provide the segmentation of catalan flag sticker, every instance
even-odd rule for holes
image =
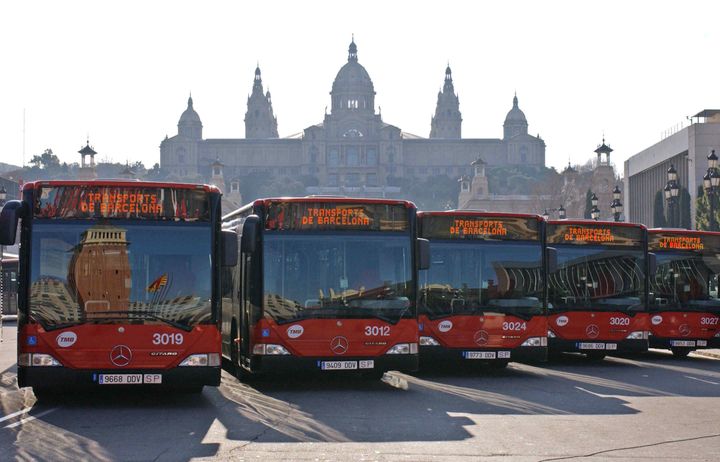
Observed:
[[[158,290],[166,285],[168,280],[168,277],[167,273],[165,273],[155,280],[147,287],[147,291],[153,293],[158,291]]]

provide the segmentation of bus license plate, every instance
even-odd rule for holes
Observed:
[[[671,341],[671,346],[680,347],[695,347],[696,345],[695,341],[683,340],[675,340]]]
[[[321,370],[351,370],[358,369],[358,361],[321,361]]]
[[[699,347],[703,347],[707,346],[707,341],[703,340],[697,340],[696,344],[698,348]]]
[[[617,344],[613,343],[607,343],[605,349],[608,350],[617,350]]]
[[[466,359],[496,359],[496,352],[478,351],[466,351],[464,355]]]
[[[605,347],[605,343],[579,343],[578,345],[578,349],[585,350],[602,350],[606,349]]]
[[[143,374],[99,374],[99,385],[122,385],[143,384]]]

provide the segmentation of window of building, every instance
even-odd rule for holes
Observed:
[[[406,173],[409,175],[414,175],[415,171],[415,169],[411,167],[407,167],[409,168],[406,168]]]
[[[327,162],[328,166],[338,166],[339,164],[339,153],[337,148],[335,147],[331,147],[327,154]]]
[[[419,167],[419,173],[423,175],[424,175],[428,173],[428,168],[426,167]]]
[[[359,165],[359,150],[357,146],[349,146],[346,148],[347,166],[355,166]]]
[[[369,186],[373,187],[378,185],[377,173],[368,173],[366,178],[366,182],[367,186]]]
[[[351,187],[360,186],[360,175],[357,173],[348,173],[346,176],[346,184]]]
[[[377,150],[373,147],[369,147],[366,152],[367,156],[367,164],[370,165],[377,165],[378,160],[377,155]]]
[[[432,170],[432,174],[435,175],[439,175],[440,173],[440,168],[438,167],[433,167]]]
[[[358,100],[356,99],[348,99],[347,106],[350,109],[357,109],[358,107]]]
[[[338,175],[333,173],[334,174],[328,174],[327,177],[327,182],[328,186],[335,187],[339,186],[338,185]]]

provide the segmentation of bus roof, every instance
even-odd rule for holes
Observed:
[[[23,191],[34,189],[44,186],[56,187],[65,186],[97,186],[120,187],[136,187],[159,188],[188,189],[201,189],[207,192],[220,193],[220,189],[213,185],[175,182],[160,182],[133,180],[109,179],[97,179],[95,180],[41,180],[25,183],[23,186]]]
[[[595,225],[610,226],[629,227],[634,228],[647,229],[645,225],[638,223],[608,221],[585,219],[552,219],[547,222],[550,225]]]
[[[650,228],[647,233],[654,234],[667,234],[690,235],[697,235],[720,236],[720,232],[709,231],[701,230],[693,230],[678,228]]]
[[[415,204],[410,201],[393,199],[373,198],[362,198],[335,196],[305,196],[303,197],[276,197],[257,199],[253,201],[253,205],[263,205],[272,202],[283,202],[306,203],[319,202],[328,203],[371,204],[402,205],[408,208],[415,208]]]
[[[452,209],[454,210],[438,211],[418,211],[418,217],[427,216],[467,216],[490,217],[519,218],[537,219],[539,221],[543,220],[542,216],[535,214],[509,213],[507,212],[491,212],[487,211]]]

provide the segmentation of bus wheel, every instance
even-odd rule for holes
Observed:
[[[230,371],[236,378],[240,379],[240,372],[241,368],[238,362],[239,352],[238,354],[239,344],[234,340],[238,338],[237,335],[237,326],[235,320],[233,320],[232,323],[230,338]]]
[[[602,352],[590,352],[586,353],[587,360],[598,361],[602,360],[606,357],[606,353]]]
[[[678,358],[683,358],[687,357],[690,352],[693,351],[689,348],[685,347],[672,347],[671,350],[674,356]]]

